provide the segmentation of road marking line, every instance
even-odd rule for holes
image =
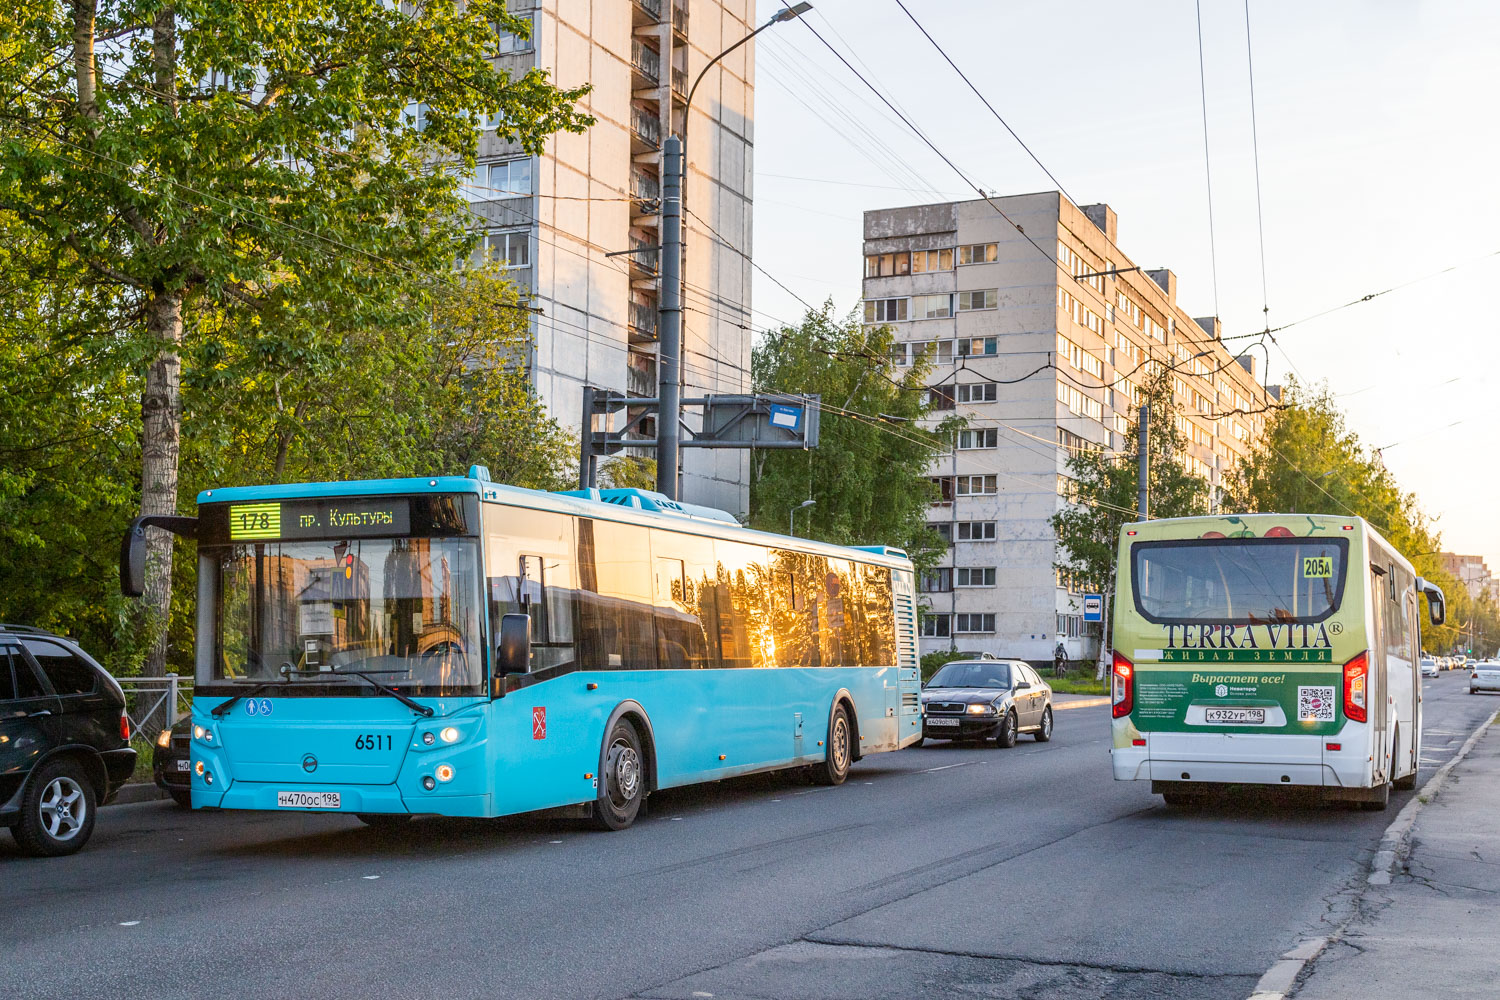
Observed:
[[[129,927],[138,925],[142,921],[136,920],[132,920],[130,921],[120,922],[118,926]]]
[[[365,880],[377,880],[381,877],[378,875],[368,875],[361,877]]]
[[[920,770],[918,773],[929,773],[976,763],[976,761],[966,761],[958,763]]]
[[[1101,697],[1064,703],[1054,702],[1052,707],[1056,710],[1061,710],[1093,707],[1111,704],[1111,698],[1107,696]]]

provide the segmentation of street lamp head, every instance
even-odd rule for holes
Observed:
[[[807,2],[801,2],[789,7],[782,9],[775,14],[772,19],[773,22],[785,22],[796,18],[812,9],[812,4]]]
[[[815,504],[817,502],[813,499],[808,499],[799,504],[798,509],[806,508]]]

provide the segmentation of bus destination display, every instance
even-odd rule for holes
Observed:
[[[340,500],[299,500],[230,505],[228,511],[230,540],[281,539],[405,535],[410,533],[410,500],[406,498],[381,498],[377,500],[344,499]]]

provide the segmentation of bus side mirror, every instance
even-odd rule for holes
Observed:
[[[1440,626],[1444,624],[1446,617],[1445,598],[1442,589],[1418,576],[1416,583],[1417,589],[1427,597],[1429,608],[1429,618],[1432,626]]]
[[[495,676],[499,678],[508,674],[527,673],[529,668],[531,637],[531,617],[525,614],[504,614],[501,619],[500,636],[495,665]]]
[[[197,518],[161,515],[146,515],[132,520],[122,541],[120,557],[120,582],[123,595],[127,597],[138,597],[143,594],[146,556],[146,527],[157,527],[185,538],[194,539],[197,534]]]

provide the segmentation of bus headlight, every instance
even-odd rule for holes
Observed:
[[[203,739],[207,730],[201,725],[195,725],[193,729],[193,734],[196,739]]]
[[[450,726],[441,730],[441,739],[446,743],[453,743],[458,741],[460,737],[460,732],[458,728]]]

